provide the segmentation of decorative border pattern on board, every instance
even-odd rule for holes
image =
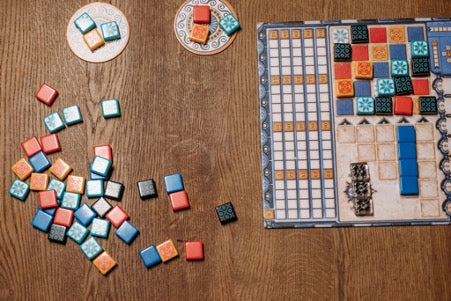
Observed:
[[[264,224],[265,228],[285,228],[338,227],[382,226],[435,225],[446,225],[451,224],[451,215],[447,221],[424,220],[413,221],[365,222],[358,223],[338,222],[278,222],[274,220],[274,214],[273,177],[272,173],[273,169],[273,162],[271,144],[271,105],[269,97],[268,67],[267,46],[267,28],[299,27],[306,26],[312,27],[330,25],[375,24],[385,24],[383,25],[396,24],[421,23],[450,21],[451,18],[408,18],[404,19],[378,19],[356,20],[335,20],[315,21],[293,22],[283,22],[257,23],[257,45],[259,89],[262,163],[262,190],[264,217]],[[444,157],[440,162],[440,169],[445,174],[445,179],[441,184],[442,189],[446,196],[446,200],[442,203],[442,209],[446,212],[446,208],[451,201],[451,168],[448,162],[451,157],[447,153],[448,141],[446,127],[441,127],[442,122],[446,122],[446,118],[444,110],[439,110],[440,118],[436,123],[436,127],[442,137],[438,143],[438,148]],[[438,96],[438,104],[444,103],[445,94],[439,88],[438,83],[442,80],[439,74],[433,84],[433,87]]]

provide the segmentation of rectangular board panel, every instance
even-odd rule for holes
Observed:
[[[451,206],[451,186],[448,157],[448,127],[451,133],[451,52],[451,21],[440,19],[404,19],[400,20],[360,20],[275,23],[262,23],[257,26],[260,99],[264,223],[266,228],[443,224],[450,224]]]

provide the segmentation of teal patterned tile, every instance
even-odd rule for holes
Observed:
[[[63,182],[54,178],[52,178],[49,183],[47,189],[48,190],[52,190],[52,189],[56,191],[57,197],[58,199],[62,199],[63,196],[65,191],[66,186],[65,182]]]
[[[403,76],[408,76],[409,74],[408,61],[406,60],[391,60],[391,73],[392,77]]]
[[[426,41],[422,40],[423,41],[412,41],[411,44],[411,56],[412,58],[425,57],[429,57],[428,44]]]
[[[219,21],[219,24],[223,31],[228,35],[230,35],[240,28],[240,22],[230,13],[227,15]]]
[[[69,192],[65,192],[62,199],[61,206],[63,208],[74,210],[76,210],[80,207],[79,206],[81,199],[81,195],[76,193]]]
[[[121,37],[118,25],[116,21],[112,21],[110,22],[104,23],[100,25],[102,33],[103,39],[106,41],[110,41],[120,39]]]
[[[380,79],[377,79],[376,86],[376,92],[377,96],[391,96],[395,95],[395,88],[393,79],[389,78],[384,78]]]
[[[371,97],[357,97],[356,100],[357,114],[360,115],[373,115],[375,111],[374,104],[374,99]]]
[[[338,28],[340,29],[334,29],[332,32],[333,39],[333,43],[349,43],[349,34],[348,30],[343,28]]]
[[[77,18],[74,21],[75,26],[79,29],[82,34],[86,34],[87,33],[93,29],[96,28],[96,24],[93,20],[87,13],[84,13]]]
[[[65,122],[68,126],[83,122],[83,119],[81,114],[80,109],[78,105],[74,105],[62,109],[63,117]]]
[[[110,222],[107,220],[98,218],[94,218],[91,225],[91,229],[90,231],[92,236],[100,237],[103,238],[107,238],[109,233],[110,227]]]
[[[80,245],[80,248],[87,258],[90,260],[94,259],[95,257],[103,251],[103,248],[97,241],[94,237],[91,237],[88,239]]]
[[[89,230],[85,227],[76,221],[74,221],[72,225],[68,231],[66,235],[77,243],[77,244],[81,244],[88,234],[89,232]]]
[[[24,201],[27,197],[29,193],[30,189],[30,188],[29,184],[18,179],[15,179],[10,187],[9,192],[10,195],[15,198],[19,200]]]
[[[44,118],[43,120],[47,129],[50,133],[54,133],[60,131],[60,130],[65,128],[65,126],[61,117],[58,112],[54,112]]]

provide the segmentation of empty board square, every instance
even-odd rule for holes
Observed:
[[[103,250],[103,248],[97,241],[94,237],[90,237],[84,242],[80,245],[80,248],[86,257],[90,260],[91,260],[101,253]]]
[[[369,35],[367,26],[365,25],[351,25],[351,39],[352,43],[368,43],[369,39]]]
[[[40,101],[44,103],[50,107],[58,95],[58,91],[45,83],[43,83],[37,92],[36,91],[35,97]]]
[[[87,13],[83,13],[83,14],[76,18],[74,21],[75,26],[77,27],[82,34],[85,34],[95,28],[96,28],[96,24],[91,17]]]
[[[154,180],[152,179],[150,179],[148,180],[139,181],[138,184],[138,188],[140,196],[141,199],[144,200],[157,197],[157,193]]]
[[[104,194],[104,184],[103,180],[89,180],[87,181],[86,182],[86,196],[89,198],[98,198],[103,196]]]
[[[112,181],[107,181],[106,184],[105,190],[104,197],[117,201],[121,201],[125,187],[124,186],[122,183],[120,183]]]
[[[193,21],[194,23],[203,24],[209,24],[210,22],[210,6],[208,5],[194,5],[193,10]]]
[[[369,56],[368,45],[352,45],[352,61],[367,61],[369,60]]]
[[[147,248],[140,251],[139,253],[144,265],[148,268],[149,268],[158,264],[162,262],[162,261],[155,246],[153,245],[152,245]]]
[[[421,58],[412,58],[411,62],[412,70],[412,75],[415,77],[425,76],[429,76],[430,72],[429,62],[429,58],[425,57]]]
[[[72,106],[66,107],[62,109],[62,113],[63,115],[64,121],[68,126],[76,124],[83,122],[83,119],[81,114],[80,109],[78,105],[74,105]]]
[[[110,222],[107,220],[98,218],[94,218],[92,222],[90,232],[92,236],[94,236],[104,238],[108,238],[108,236],[110,228]]]
[[[412,94],[413,90],[413,88],[411,80],[409,76],[403,76],[401,77],[396,77],[392,80],[394,80],[396,95],[403,95]]]
[[[9,189],[9,195],[19,200],[24,201],[27,197],[29,193],[30,189],[30,185],[18,179],[15,179]]]
[[[103,38],[97,29],[94,29],[83,35],[83,39],[85,43],[91,51],[93,51],[102,46],[105,44]]]
[[[111,223],[115,228],[118,228],[123,222],[129,218],[129,216],[122,208],[117,205],[110,210],[109,211],[105,216]]]
[[[419,191],[418,184],[418,180],[416,176],[405,176],[399,178],[400,184],[400,194],[403,195],[418,195]]]
[[[96,216],[96,213],[85,203],[77,209],[74,214],[75,217],[83,226],[87,227],[92,221]]]
[[[121,38],[119,27],[116,21],[112,21],[110,22],[104,23],[100,25],[101,30],[103,38],[106,41],[111,41],[116,40]]]
[[[106,200],[102,197],[100,198],[90,207],[94,210],[98,216],[102,218],[105,217],[106,213],[107,213],[112,209],[112,205]]]
[[[437,114],[437,101],[435,97],[436,96],[421,96],[420,98],[419,96],[420,114],[425,115],[430,115]]]
[[[386,27],[372,27],[370,28],[369,29],[369,37],[370,43],[386,43],[387,41]]]
[[[173,242],[170,239],[160,244],[156,247],[160,257],[163,262],[165,263],[174,258],[178,256],[178,253],[176,248]]]
[[[34,217],[33,216],[32,225],[33,227],[40,230],[44,232],[48,232],[52,223],[53,219],[53,215],[48,214],[41,210],[37,210],[37,211]]]
[[[338,43],[334,44],[334,61],[338,62],[345,61],[351,61],[352,55],[352,51],[351,44],[345,43]]]
[[[416,143],[412,142],[402,142],[398,143],[398,159],[401,160],[411,159],[415,159],[417,158],[416,149]]]
[[[412,58],[423,57],[429,57],[428,43],[426,41],[422,40],[417,40],[419,41],[412,41],[411,44],[411,56]]]
[[[40,139],[41,144],[43,152],[46,154],[50,154],[61,150],[61,147],[58,136],[57,134],[49,134],[51,135],[42,136]]]
[[[138,229],[129,222],[128,221],[124,221],[117,229],[115,232],[116,235],[127,244],[130,244],[136,237],[139,233]]]
[[[29,158],[29,162],[35,171],[39,173],[40,172],[47,170],[51,165],[51,164],[46,155],[41,151]]]
[[[189,241],[185,242],[185,256],[187,261],[198,260],[203,260],[204,258],[204,254],[203,245],[202,241]]]
[[[95,156],[90,166],[90,171],[97,174],[105,177],[108,176],[109,171],[112,164],[111,160],[109,160],[105,158],[99,156]]]
[[[102,275],[106,275],[113,269],[117,266],[116,262],[108,253],[104,251],[93,260],[94,265],[99,271]]]
[[[56,192],[57,199],[62,199],[63,196],[65,191],[66,185],[65,183],[56,179],[52,178],[49,183],[47,189],[48,190],[55,190]]]
[[[119,103],[117,99],[110,99],[108,100],[102,100],[101,102],[102,114],[105,119],[108,118],[112,118],[121,116],[121,112]]]
[[[80,194],[69,192],[66,191],[63,195],[61,203],[61,207],[64,208],[73,210],[77,210],[79,207],[79,206],[81,199],[81,194]]]
[[[81,244],[88,235],[89,234],[89,230],[85,227],[76,221],[72,224],[72,225],[67,232],[67,236],[72,239],[72,240],[78,244]]]
[[[47,189],[48,184],[49,180],[49,176],[47,174],[39,173],[32,173],[30,181],[30,189],[34,191],[42,191]]]
[[[27,157],[29,158],[31,157],[42,150],[42,148],[36,136],[34,136],[22,142],[21,143],[22,148],[24,151]]]
[[[231,202],[230,202],[223,204],[216,207],[216,212],[218,216],[219,220],[223,225],[237,220],[237,216]]]
[[[411,97],[401,96],[396,96],[394,100],[394,114],[397,115],[412,115],[413,111],[413,103]]]
[[[352,115],[354,114],[353,105],[353,99],[337,99],[336,103],[337,111],[337,115]]]
[[[48,239],[52,242],[60,243],[61,244],[65,244],[66,242],[66,229],[68,229],[64,226],[55,224],[53,224],[50,226],[50,230],[48,235]]]
[[[220,20],[219,19],[219,24],[221,28],[227,35],[231,35],[232,34],[240,28],[240,23],[230,12],[229,14]]]
[[[390,78],[378,78],[376,82],[376,95],[381,96],[391,96],[395,95],[395,89],[394,80]]]
[[[54,208],[58,207],[58,202],[56,192],[55,190],[46,190],[44,191],[39,191],[38,194],[38,199],[40,208],[45,209]]]
[[[63,159],[59,158],[52,164],[52,166],[50,168],[50,172],[60,180],[62,181],[66,179],[66,178],[72,170],[72,167],[66,162]]]
[[[364,80],[360,80],[358,81],[354,81],[354,95],[357,97],[362,97],[371,96],[371,82],[369,81]]]
[[[342,28],[337,28],[332,30],[332,35],[333,43],[349,43],[349,33],[348,29]]]
[[[391,73],[392,77],[404,76],[408,76],[409,74],[409,65],[407,60],[394,60],[392,59],[390,63],[391,69]]]
[[[375,114],[378,115],[392,115],[393,113],[393,107],[392,98],[390,97],[376,97],[375,100]]]
[[[65,128],[65,126],[61,117],[59,113],[58,112],[54,112],[44,117],[43,121],[47,129],[50,133],[54,133],[59,131]]]
[[[389,47],[390,59],[393,60],[406,60],[407,58],[406,52],[406,48],[405,44],[390,44]]]
[[[22,158],[13,165],[11,169],[17,177],[18,178],[23,181],[24,180],[28,178],[33,172],[34,170],[30,164],[23,158]]]
[[[429,95],[430,86],[429,85],[429,81],[426,77],[426,79],[413,79],[411,80],[413,88],[414,95]]]
[[[407,27],[407,30],[408,42],[411,42],[417,40],[424,40],[424,31],[423,27],[415,26],[413,27]]]
[[[371,97],[356,97],[356,109],[357,115],[373,115],[375,112],[374,103],[374,99]]]
[[[184,190],[184,186],[182,177],[179,172],[174,174],[168,175],[164,177],[165,187],[166,187],[166,191],[168,194],[183,190]]]

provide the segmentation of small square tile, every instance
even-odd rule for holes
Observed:
[[[178,252],[173,242],[170,239],[160,244],[156,247],[160,257],[163,262],[165,263],[178,256]]]
[[[376,95],[379,96],[391,96],[395,95],[395,89],[394,80],[390,78],[378,78],[376,82]]]
[[[412,58],[421,57],[429,57],[428,43],[427,42],[423,40],[418,40],[420,41],[412,41],[411,44],[411,54]]]
[[[196,42],[200,44],[206,44],[209,34],[209,27],[205,25],[193,24],[191,32],[189,38],[191,41]]]
[[[395,115],[408,115],[408,116],[412,115],[413,111],[413,105],[412,98],[410,97],[400,96],[396,96],[394,102],[394,111]]]
[[[353,103],[353,99],[337,99],[336,103],[337,111],[337,115],[352,115],[354,114]]]
[[[363,124],[356,127],[357,144],[368,143],[374,143],[375,138],[374,131],[374,126],[372,125],[365,125]]]
[[[105,217],[106,213],[110,211],[113,208],[111,204],[106,200],[102,197],[100,198],[90,207],[94,210],[98,216],[102,218]]]
[[[119,117],[121,116],[121,112],[119,102],[117,99],[110,99],[108,100],[102,100],[101,102],[102,114],[105,119],[110,118]]]
[[[108,219],[115,228],[118,228],[122,223],[128,219],[129,219],[129,215],[120,207],[117,205],[116,205],[105,215],[106,219]]]
[[[64,226],[55,224],[52,224],[50,227],[50,231],[48,235],[48,239],[52,242],[60,243],[61,244],[65,244],[66,242],[66,229],[68,229]]]
[[[370,48],[370,57],[372,61],[384,61],[388,60],[388,50],[387,45],[371,45]]]
[[[387,38],[386,27],[373,27],[369,28],[369,37],[370,43],[385,43],[387,42]]]
[[[103,196],[104,194],[104,184],[103,180],[89,180],[87,181],[86,182],[86,196],[89,198],[98,198]]]
[[[40,101],[49,106],[51,106],[54,101],[58,95],[58,91],[45,83],[43,83],[37,92],[36,91],[35,97]]]
[[[19,200],[24,201],[27,197],[29,193],[30,189],[30,185],[18,179],[15,179],[10,187],[9,192],[10,196],[11,196]]]
[[[396,95],[403,95],[412,94],[413,92],[413,88],[411,80],[409,76],[404,76],[400,77],[396,77],[392,80],[394,80],[395,88]]]
[[[392,115],[393,113],[393,106],[392,99],[393,98],[384,96],[385,97],[376,97],[375,100],[375,114],[378,115]]]
[[[50,215],[41,210],[38,210],[35,215],[32,221],[32,226],[35,228],[40,230],[44,232],[48,232],[49,230],[53,220],[53,216]]]
[[[109,254],[104,251],[98,256],[93,260],[93,263],[102,275],[106,275],[117,266],[116,262]]]
[[[83,194],[85,189],[85,178],[80,176],[74,176],[70,175],[72,176],[68,176],[66,184],[66,191],[81,194]]]
[[[419,98],[420,108],[420,114],[425,115],[433,115],[437,114],[437,101],[435,97],[436,96],[422,96]]]
[[[411,62],[412,66],[412,74],[414,77],[429,76],[430,72],[429,62],[429,58],[425,57],[421,58],[412,58]]]
[[[69,126],[83,122],[83,119],[78,105],[71,105],[73,106],[66,107],[62,109],[63,119],[64,117],[64,122]]]
[[[45,116],[43,120],[45,125],[47,129],[50,133],[54,133],[59,131],[65,128],[65,126],[61,117],[58,112],[54,112],[49,115]]]
[[[56,179],[52,178],[49,183],[47,189],[48,190],[55,190],[56,192],[57,199],[62,199],[63,196],[65,191],[66,185],[65,183]]]
[[[343,62],[350,61],[351,61],[352,55],[352,51],[351,44],[345,43],[335,43],[334,46],[334,61],[336,62],[340,62],[345,61]]]
[[[30,189],[33,191],[41,191],[46,190],[49,182],[49,177],[47,174],[39,173],[32,173],[30,183]]]
[[[359,61],[354,63],[354,74],[356,79],[372,79],[373,77],[373,65],[371,62],[363,61]]]
[[[101,35],[97,29],[94,29],[83,35],[83,39],[86,44],[91,51],[93,51],[104,45],[105,43]]]
[[[203,245],[202,241],[188,241],[186,242],[185,243],[185,252],[186,260],[188,261],[199,260],[203,260],[204,258],[204,254]]]
[[[62,159],[60,158],[58,158],[51,166],[50,168],[50,172],[61,181],[65,180],[66,178],[72,170],[72,167]]]
[[[353,80],[344,79],[342,80],[336,80],[334,85],[335,89],[336,97],[341,98],[346,98],[353,97],[354,95],[354,89]]]
[[[411,125],[405,125],[403,126],[397,126],[396,129],[397,135],[397,139],[398,143],[403,142],[416,142],[415,127]]]
[[[352,78],[351,63],[334,63],[334,75],[335,79],[350,79]]]
[[[395,135],[394,126],[389,124],[378,124],[375,126],[376,132],[376,140],[378,143],[383,142],[394,142],[395,140]]]
[[[367,80],[361,80],[357,81],[354,81],[354,95],[357,97],[367,97],[371,96],[371,82]]]
[[[104,23],[100,25],[102,33],[103,39],[106,41],[111,41],[120,39],[121,37],[118,25],[116,21],[112,21],[110,22]]]
[[[94,236],[104,238],[108,238],[110,227],[110,222],[107,220],[98,218],[94,218],[92,222],[90,232],[92,236]]]
[[[374,99],[371,97],[356,97],[356,107],[357,115],[373,115],[375,112],[374,103]]]
[[[406,37],[406,33],[405,26],[392,26],[388,27],[388,42],[391,43],[405,43]]]
[[[59,225],[65,226],[66,227],[70,227],[72,224],[74,216],[74,211],[69,209],[61,208],[57,208],[55,214],[53,223]]]
[[[95,28],[96,28],[96,24],[91,17],[87,13],[83,13],[83,14],[76,18],[74,21],[75,26],[79,29],[82,34],[85,34]]]
[[[177,211],[190,208],[190,204],[189,201],[188,196],[185,190],[184,190],[169,194],[170,201],[173,211]]]
[[[147,180],[143,180],[138,182],[138,188],[140,196],[141,199],[144,200],[157,197],[157,193],[155,183],[153,179],[149,179]]]
[[[28,159],[29,162],[32,167],[33,167],[34,171],[39,172],[37,173],[47,170],[51,165],[51,164],[46,155],[41,151],[40,151]]]
[[[388,62],[374,62],[373,65],[373,77],[376,78],[388,78],[389,76],[389,69]]]
[[[351,25],[351,40],[353,44],[356,43],[368,43],[369,39],[369,35],[367,26],[365,25]]]
[[[237,216],[231,202],[229,202],[224,204],[220,205],[215,208],[217,214],[220,221],[223,225],[237,220]]]
[[[403,177],[400,177],[399,181],[400,183],[400,194],[403,195],[418,195],[419,191],[418,185],[418,181],[417,177],[413,176],[407,176]]]
[[[382,180],[398,180],[397,163],[394,161],[380,161],[378,164],[378,171],[379,179]]]
[[[342,28],[337,28],[332,30],[333,43],[349,43],[349,33],[348,29]]]
[[[377,144],[377,159],[380,161],[392,161],[397,159],[396,153],[395,146],[394,144]]]
[[[423,27],[416,26],[412,27],[408,26],[407,29],[408,42],[411,42],[417,40],[424,40],[424,32]]]
[[[66,191],[63,195],[63,197],[61,203],[61,207],[64,208],[73,210],[77,210],[79,207],[80,202],[82,197],[81,198],[81,194],[80,194],[69,192]]]
[[[401,142],[397,144],[398,146],[398,159],[401,160],[411,159],[415,159],[417,158],[416,149],[416,143],[414,142]]]
[[[123,193],[125,188],[123,184],[121,183],[115,182],[110,180],[106,182],[106,186],[104,196],[105,197],[109,199],[117,201],[121,201],[122,199]]]
[[[208,5],[194,5],[193,10],[193,22],[199,24],[209,24],[210,22],[210,6]]]
[[[74,215],[77,220],[84,226],[87,227],[92,221],[96,216],[96,213],[85,203],[84,203],[75,211]]]
[[[76,221],[72,223],[72,225],[67,232],[67,236],[72,239],[72,240],[78,244],[81,244],[89,234],[89,230],[85,227]]]
[[[174,174],[168,175],[164,177],[165,187],[166,187],[166,191],[168,194],[184,190],[184,186],[182,177],[180,173],[176,173]]]
[[[136,237],[139,233],[138,229],[129,222],[126,220],[116,229],[115,233],[119,238],[127,244],[130,244]]]
[[[113,163],[109,160],[105,158],[99,156],[95,156],[90,166],[90,171],[97,174],[105,177],[108,176],[110,168],[112,164]]]
[[[369,60],[369,56],[368,45],[352,45],[352,61],[367,61]]]
[[[371,162],[376,160],[376,148],[374,144],[358,144],[357,146],[358,160],[362,162]]]
[[[149,268],[158,264],[162,262],[162,261],[155,246],[153,245],[152,245],[147,248],[140,251],[139,253],[142,260],[144,264],[147,268]]]
[[[407,58],[406,52],[406,48],[405,44],[391,44],[390,46],[389,44],[390,59],[393,60],[406,60]]]
[[[34,136],[26,140],[21,143],[22,148],[24,151],[27,157],[29,158],[31,157],[42,150],[42,148],[36,136]]]
[[[390,64],[391,68],[391,73],[392,77],[407,76],[409,75],[408,61],[406,60],[394,60],[392,59]]]
[[[34,170],[30,164],[23,158],[21,159],[13,165],[11,169],[18,178],[23,181],[24,180],[26,180],[32,174]]]
[[[80,248],[86,257],[90,260],[91,260],[101,253],[103,250],[103,248],[97,241],[94,237],[90,237],[84,242],[80,245]]]
[[[100,145],[94,147],[94,154],[95,156],[99,156],[107,159],[111,161],[113,161],[112,149],[110,145]]]
[[[427,79],[412,79],[411,81],[412,83],[414,95],[429,95],[430,89],[429,80]]]
[[[40,139],[41,145],[42,145],[42,149],[45,154],[50,154],[61,150],[61,147],[58,136],[57,134],[52,134],[44,136],[43,135]]]
[[[228,35],[230,35],[237,31],[240,27],[240,23],[233,15],[229,13],[229,14],[220,20],[219,19],[219,24],[222,30]]]
[[[45,209],[54,208],[58,207],[57,195],[55,190],[47,190],[43,191],[39,191],[38,194],[38,199],[40,208]]]

